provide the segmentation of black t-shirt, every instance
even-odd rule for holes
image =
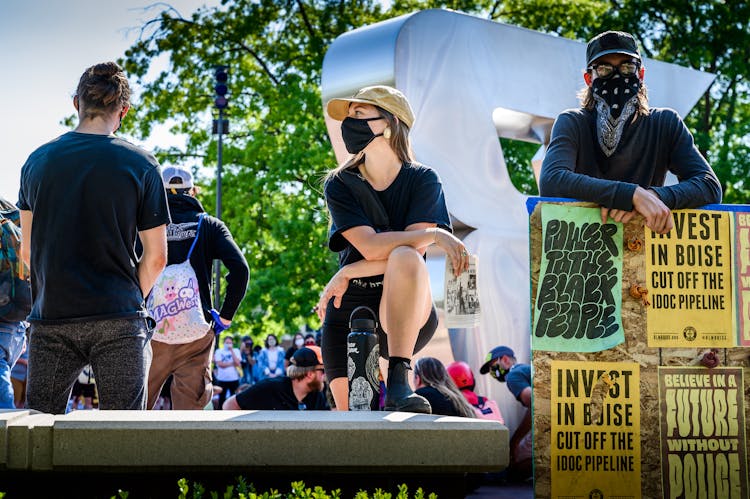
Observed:
[[[435,171],[424,165],[405,163],[394,181],[384,191],[376,191],[366,182],[367,187],[376,193],[387,213],[392,231],[402,231],[414,223],[434,223],[447,230],[452,230],[441,182],[439,177]],[[343,266],[363,259],[362,254],[343,237],[342,232],[357,226],[370,226],[378,230],[366,214],[362,204],[354,194],[338,176],[334,176],[326,182],[325,188],[326,202],[332,218],[332,223],[329,233],[329,247],[332,251],[339,252],[339,265]]]
[[[432,408],[432,414],[451,416],[462,416],[456,409],[448,398],[433,387],[429,386],[418,388],[415,392],[428,400]]]
[[[292,387],[292,381],[288,376],[277,378],[268,378],[261,381],[236,395],[236,400],[241,409],[248,410],[331,410],[323,392],[318,391],[309,393],[301,402],[297,400]]]
[[[134,248],[137,231],[144,231],[169,223],[170,218],[158,163],[152,155],[118,137],[70,132],[42,146],[32,153],[22,168],[18,207],[33,213],[31,240],[31,279],[34,304],[28,320],[51,323],[106,319],[143,317],[147,316],[137,274],[137,260]]]
[[[287,349],[285,353],[285,360],[290,361],[291,361],[291,359],[294,354],[298,349],[296,346],[297,345],[293,345]]]

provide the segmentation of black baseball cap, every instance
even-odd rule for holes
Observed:
[[[587,68],[594,61],[602,56],[615,53],[629,55],[636,58],[641,59],[641,57],[636,40],[632,35],[626,32],[618,31],[606,31],[592,38],[588,43],[586,52]]]
[[[500,358],[504,356],[515,357],[513,350],[506,346],[497,346],[488,353],[486,357],[486,362],[481,366],[480,371],[481,374],[487,374],[489,371],[490,365],[493,360]]]
[[[296,350],[291,359],[291,364],[300,367],[315,367],[323,364],[320,347],[314,346],[306,346],[308,347],[303,347]]]

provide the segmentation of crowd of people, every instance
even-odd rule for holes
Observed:
[[[341,122],[342,139],[351,158],[331,171],[323,184],[330,217],[329,248],[339,256],[339,270],[326,285],[315,308],[322,323],[321,335],[296,333],[284,349],[276,335],[268,334],[261,345],[226,333],[244,297],[249,277],[248,264],[225,223],[204,213],[191,172],[180,167],[161,168],[154,156],[115,135],[130,108],[130,87],[122,69],[114,61],[91,66],[82,74],[72,103],[79,116],[78,127],[34,151],[22,168],[19,200],[21,240],[17,248],[30,273],[31,302],[25,320],[4,309],[0,315],[1,407],[26,407],[55,415],[76,408],[127,409],[252,409],[307,410],[348,409],[347,349],[350,314],[363,305],[376,313],[379,353],[388,361],[384,409],[504,420],[495,402],[476,393],[474,375],[467,363],[445,365],[433,357],[412,358],[429,342],[439,324],[424,256],[429,246],[443,250],[456,277],[468,269],[470,252],[454,234],[440,178],[433,169],[415,161],[408,136],[417,119],[404,93],[383,84],[364,88],[351,97],[331,99],[325,107],[330,118]],[[648,107],[643,62],[635,39],[626,32],[605,32],[593,38],[587,47],[581,108],[563,112],[555,123],[540,175],[540,191],[544,196],[569,197],[600,204],[602,221],[627,222],[640,213],[650,229],[663,234],[672,228],[671,210],[721,202],[721,186],[680,117],[673,111]],[[497,346],[479,370],[505,384],[527,413],[511,439],[511,468],[521,475],[529,472],[531,459],[531,369],[517,362],[512,348]],[[211,266],[217,258],[227,269],[221,309],[211,308]],[[25,269],[5,242],[3,256],[13,267],[2,274],[4,279],[22,277]],[[664,187],[666,171],[674,172],[680,182]]]

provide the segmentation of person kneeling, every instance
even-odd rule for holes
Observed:
[[[268,378],[231,397],[225,401],[222,408],[228,410],[331,410],[323,391],[325,376],[320,348],[314,346],[300,348],[294,353],[287,371],[287,376],[275,378]]]

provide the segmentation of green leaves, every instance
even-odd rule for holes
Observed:
[[[145,139],[157,124],[169,124],[172,132],[185,138],[184,146],[158,149],[156,153],[163,164],[199,165],[203,206],[215,207],[216,136],[211,135],[211,120],[218,115],[213,106],[213,67],[219,63],[229,66],[229,106],[226,111],[231,133],[224,137],[223,218],[247,258],[251,272],[247,295],[235,319],[234,332],[253,334],[296,330],[302,324],[318,327],[318,320],[310,311],[336,267],[335,255],[326,249],[327,217],[320,180],[336,163],[325,128],[320,91],[322,60],[333,39],[349,30],[420,9],[450,8],[508,23],[584,41],[604,29],[629,29],[641,40],[648,56],[718,73],[718,80],[687,120],[698,143],[726,187],[725,202],[748,202],[747,168],[750,163],[750,110],[748,58],[750,7],[746,1],[726,2],[715,0],[700,2],[629,0],[561,0],[451,1],[393,0],[386,11],[382,1],[286,0],[225,0],[219,8],[203,8],[189,15],[167,7],[142,27],[140,38],[126,53],[122,63],[135,85],[134,118],[124,121],[124,132]],[[535,182],[528,163],[537,145],[502,143],[514,184],[527,193],[535,193]]]

